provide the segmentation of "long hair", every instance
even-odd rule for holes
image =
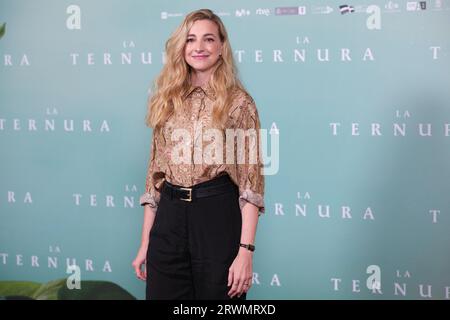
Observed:
[[[157,130],[161,129],[170,115],[182,106],[182,98],[188,90],[190,86],[191,67],[186,62],[184,58],[184,51],[187,39],[188,33],[195,21],[207,19],[215,23],[218,27],[219,36],[222,43],[222,54],[215,66],[215,70],[211,76],[210,84],[215,93],[216,98],[213,104],[213,124],[218,127],[223,129],[229,111],[232,106],[234,96],[240,89],[247,93],[241,82],[238,78],[238,72],[234,60],[226,29],[220,18],[209,9],[201,9],[189,13],[178,28],[174,31],[165,44],[166,58],[166,62],[157,78],[153,84],[153,89],[148,103],[148,107],[146,119],[146,125]]]

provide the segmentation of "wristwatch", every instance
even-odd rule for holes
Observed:
[[[240,243],[240,247],[243,247],[253,252],[254,250],[255,252],[255,246],[251,244],[246,244]]]

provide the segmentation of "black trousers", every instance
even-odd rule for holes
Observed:
[[[239,251],[239,247],[242,222],[238,199],[238,188],[226,174],[195,186],[209,186],[217,184],[229,183],[228,192],[213,196],[195,199],[191,202],[173,198],[162,193],[151,232],[147,256],[147,272],[146,299],[167,299],[174,300],[178,299],[187,300],[200,299],[204,300],[211,299],[226,300],[230,298],[227,294],[231,287],[227,287],[228,277],[228,270]],[[240,298],[234,297],[233,300],[238,299],[243,300],[247,298],[245,292]]]

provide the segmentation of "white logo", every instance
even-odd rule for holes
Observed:
[[[169,13],[164,11],[162,12],[161,13],[161,19],[163,20],[173,17],[180,17],[184,15],[181,13]]]
[[[416,1],[412,2],[410,1],[406,3],[406,7],[407,11],[414,11],[418,10],[418,2]]]
[[[437,223],[437,215],[441,213],[441,211],[437,209],[430,209],[429,212],[432,216],[432,223]]]
[[[383,287],[388,293],[381,291],[381,276],[380,267],[376,265],[371,265],[367,267],[367,273],[372,273],[367,279],[366,284],[368,291],[374,295],[378,295],[380,296],[386,294],[398,297],[427,298],[434,299],[440,293],[444,299],[450,299],[450,286],[443,286],[436,290],[436,285],[434,289],[432,284],[423,284],[423,280],[411,282],[412,278],[411,274],[408,270],[402,271],[397,269],[395,275],[390,275],[391,280],[387,285],[385,279]],[[335,277],[330,278],[331,282],[332,290],[337,292],[350,290],[352,294],[366,293],[360,285],[361,281],[358,279],[346,279]]]
[[[371,221],[375,220],[375,212],[370,206],[365,208],[358,208],[356,209],[350,206],[332,207],[328,204],[324,203],[320,200],[313,199],[311,194],[308,190],[307,191],[297,192],[297,199],[293,206],[293,212],[295,217],[308,217],[312,214],[320,219],[349,219],[347,220],[359,219]],[[274,216],[285,216],[287,211],[291,215],[291,209],[284,207],[283,203],[275,202],[274,205]]]
[[[18,192],[10,190],[8,190],[7,193],[7,203],[26,203],[31,204],[33,203],[33,199],[31,193],[27,191],[23,195]],[[15,199],[18,198],[20,199]]]
[[[257,14],[255,15],[262,15],[269,16],[270,14],[270,9],[266,8],[258,8],[255,13]]]
[[[258,152],[258,134],[257,130],[251,128],[246,130],[242,129],[225,129],[225,146],[224,143],[224,133],[218,129],[203,129],[202,121],[195,121],[194,126],[193,138],[191,132],[184,128],[175,128],[172,132],[170,139],[176,143],[171,151],[171,163],[177,164],[234,164],[236,159],[238,164],[258,164],[258,157],[262,163],[263,157]],[[271,150],[270,167],[268,171],[261,169],[261,174],[277,174],[279,165],[279,135],[277,129],[272,128],[270,133],[271,141]],[[263,148],[267,149],[267,129],[259,129],[259,135],[263,143]],[[246,148],[246,140],[248,140],[248,148]],[[247,155],[248,150],[248,162],[246,161]],[[236,146],[235,150],[235,141],[237,140]],[[210,142],[205,146],[206,142]],[[237,157],[235,160],[235,153]]]
[[[104,260],[102,268],[101,262],[86,258],[81,264],[77,264],[76,258],[70,257],[61,257],[61,247],[52,245],[49,248],[49,253],[47,257],[44,257],[35,255],[25,256],[21,254],[12,254],[4,252],[0,252],[0,265],[14,265],[18,267],[21,267],[25,265],[34,268],[46,268],[50,270],[55,270],[65,263],[67,273],[75,271],[75,275],[79,276],[81,272],[77,272],[75,266],[80,269],[82,268],[87,272],[96,272],[113,273],[109,260]],[[76,279],[77,276],[69,279]]]
[[[6,66],[13,66],[17,65],[22,66],[30,66],[30,61],[27,55],[25,54],[24,53],[21,57],[17,56],[13,56],[10,54],[4,54],[4,59],[3,65]]]
[[[72,30],[80,30],[81,28],[81,8],[77,5],[71,5],[67,7],[66,13],[71,15],[67,18],[66,23],[66,25],[67,29]]]
[[[221,16],[229,16],[232,14],[229,12],[216,12],[216,15]]]
[[[53,107],[47,107],[44,111],[44,115],[36,118],[30,118],[24,119],[16,118],[10,119],[0,118],[0,131],[17,131],[40,132],[53,132],[57,131],[72,132],[92,132],[109,133],[111,130],[110,125],[107,120],[98,119],[98,120],[85,119],[76,121],[72,119],[62,118],[57,108]]]
[[[437,60],[438,58],[438,53],[440,52],[441,48],[440,46],[430,46],[429,48],[432,52],[432,58],[433,60]]]
[[[367,278],[366,282],[366,285],[369,290],[381,290],[381,270],[379,266],[377,265],[371,265],[367,267],[366,272],[368,274],[372,274]]]
[[[392,12],[399,12],[399,6],[400,8],[399,4],[392,1],[390,1],[385,5],[385,9],[387,9],[387,11]]]
[[[366,12],[371,15],[367,18],[366,25],[369,30],[380,30],[381,28],[381,11],[379,7],[375,5],[371,5],[367,7]]]
[[[235,16],[238,17],[250,16],[251,13],[250,10],[244,9],[240,9],[235,11]]]
[[[73,192],[71,195],[73,200],[72,203],[76,206],[87,207],[110,208],[130,208],[132,209],[136,207],[136,194],[138,190],[136,184],[126,184],[124,189],[126,193],[122,195],[108,194],[110,193],[102,194],[92,193],[86,194],[79,192]]]
[[[426,1],[408,1],[406,4],[406,10],[409,11],[415,11],[426,10]]]
[[[328,6],[319,6],[317,7],[313,7],[312,10],[312,14],[329,14],[335,10],[332,7]]]
[[[331,134],[335,136],[343,134],[342,129],[352,136],[397,136],[404,137],[414,131],[417,136],[424,137],[442,136],[449,137],[450,135],[450,123],[443,123],[438,126],[437,124],[416,122],[412,123],[407,121],[411,118],[411,114],[408,110],[402,111],[397,109],[394,117],[402,119],[400,121],[386,124],[376,122],[370,123],[361,127],[361,124],[357,122],[353,122],[345,124],[338,122],[333,122],[329,123],[331,130]],[[340,126],[345,125],[345,129]]]
[[[79,266],[75,265],[68,265],[67,268],[66,273],[69,273],[67,274],[73,273],[67,279],[66,284],[68,289],[70,290],[77,289],[81,289],[81,271]]]

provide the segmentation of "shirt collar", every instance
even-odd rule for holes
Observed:
[[[208,81],[207,83],[201,86],[190,85],[189,89],[188,90],[184,95],[183,97],[184,99],[188,97],[195,89],[200,88],[206,96],[207,95],[211,100],[215,100],[216,95],[213,89],[210,85]]]

